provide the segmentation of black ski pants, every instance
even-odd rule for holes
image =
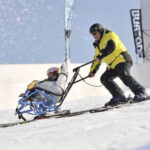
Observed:
[[[119,77],[126,86],[130,88],[130,89],[135,95],[143,91],[144,89],[144,87],[137,82],[134,78],[134,77],[131,76],[130,71],[132,64],[133,63],[127,62],[123,62],[125,63],[121,63],[116,66],[115,69],[106,70],[101,77],[101,82],[105,87],[112,95],[113,97],[117,97],[118,95],[122,95],[124,94],[122,90],[117,84],[114,80],[116,77]]]

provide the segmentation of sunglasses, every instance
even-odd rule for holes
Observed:
[[[98,32],[93,32],[92,34],[94,37],[97,33]]]

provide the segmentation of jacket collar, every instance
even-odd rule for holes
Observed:
[[[104,32],[99,33],[101,34],[101,36],[100,40],[95,40],[93,44],[95,46],[93,47],[99,46],[99,44],[102,38],[103,37],[106,30],[105,28],[103,31]]]

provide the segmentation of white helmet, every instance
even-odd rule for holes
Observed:
[[[56,67],[52,67],[47,70],[47,76],[49,73],[53,73],[58,71],[58,68]]]

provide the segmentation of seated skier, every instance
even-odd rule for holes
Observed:
[[[40,81],[34,81],[28,85],[28,90],[29,88],[32,92],[36,89],[38,89],[45,92],[50,95],[54,98],[55,102],[54,102],[55,104],[59,102],[65,90],[65,86],[67,82],[68,74],[67,61],[65,61],[60,68],[54,67],[50,68],[47,70],[47,74],[48,78],[44,80]],[[42,94],[38,93],[35,96],[34,94],[34,98],[36,98],[42,101],[46,100],[45,99]],[[26,94],[22,93],[18,96],[21,97],[22,97]],[[50,104],[51,103],[51,99],[49,99]]]

